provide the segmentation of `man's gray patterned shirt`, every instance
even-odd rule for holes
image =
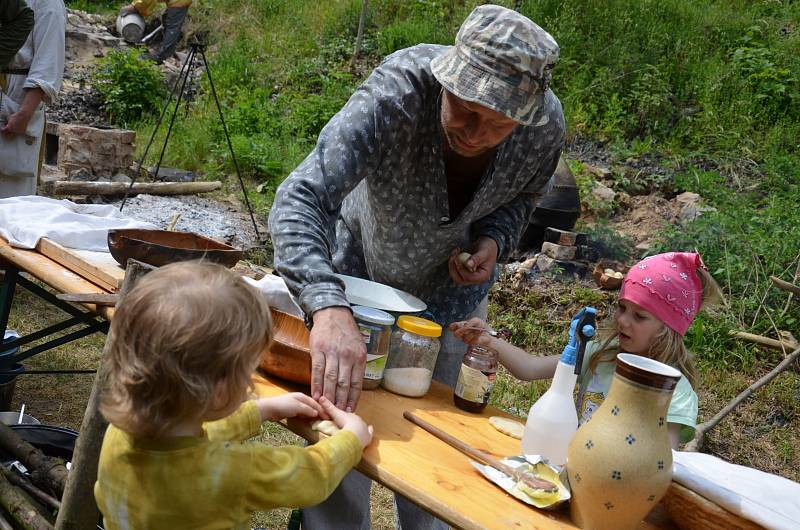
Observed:
[[[409,292],[425,301],[437,322],[444,324],[464,318],[476,308],[498,276],[496,266],[489,281],[479,285],[459,286],[452,281],[446,264],[453,247],[466,248],[480,236],[489,236],[497,242],[502,261],[514,248],[529,219],[537,196],[547,189],[565,141],[565,124],[561,104],[550,89],[531,126],[520,125],[497,147],[496,154],[468,205],[454,218],[450,215],[440,121],[441,86],[430,71],[430,60],[445,51],[448,46],[420,45],[393,53],[383,61],[322,130],[315,148],[278,188],[269,221],[275,252],[275,265],[307,315],[330,306],[347,306],[343,284],[332,272],[367,278]]]

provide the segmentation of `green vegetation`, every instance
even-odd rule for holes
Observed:
[[[789,0],[746,1],[742,0],[531,0],[521,2],[521,11],[554,35],[562,50],[552,86],[564,105],[571,141],[587,138],[602,142],[617,167],[630,158],[651,157],[666,171],[654,174],[616,170],[606,183],[631,194],[697,192],[714,211],[665,234],[659,249],[698,249],[728,296],[728,306],[714,316],[702,316],[686,337],[702,370],[701,418],[706,418],[781,359],[782,354],[730,339],[728,332],[735,329],[773,336],[785,329],[800,337],[800,303],[770,285],[769,274],[793,281],[800,261],[800,217],[797,206],[800,184],[800,3]],[[208,34],[209,58],[239,163],[251,184],[261,216],[267,214],[275,188],[312,148],[318,132],[383,56],[418,42],[451,43],[461,21],[478,2],[458,0],[387,0],[370,3],[362,58],[350,69],[361,0],[210,0],[193,5],[189,30]],[[707,448],[726,458],[799,479],[800,378],[789,372],[763,390],[712,434]],[[507,280],[494,291],[491,313],[495,326],[512,328],[515,342],[538,353],[557,353],[562,347],[570,314],[591,297],[569,285],[556,292],[517,289]],[[204,77],[200,95],[177,123],[164,163],[223,180],[233,169],[216,110]],[[543,387],[500,378],[496,403],[522,412]],[[632,252],[630,242],[616,237],[601,224],[590,230],[620,256]],[[149,137],[155,117],[152,112],[133,124],[142,138]],[[596,301],[607,316],[614,301],[612,296]],[[582,191],[591,190],[591,178],[580,181]]]
[[[129,49],[125,51],[112,51],[100,61],[94,77],[94,87],[99,91],[103,104],[103,108],[113,122],[123,125],[131,124],[153,109],[158,109],[165,93],[163,75],[153,62],[140,60],[138,50]]]

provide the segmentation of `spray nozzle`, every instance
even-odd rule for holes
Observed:
[[[570,325],[569,340],[562,353],[560,361],[576,367],[575,374],[580,373],[586,344],[596,333],[596,309],[592,307],[584,307],[573,317]]]

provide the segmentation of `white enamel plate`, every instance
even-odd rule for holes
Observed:
[[[422,300],[404,291],[379,283],[364,279],[340,274],[335,275],[345,283],[347,301],[352,304],[366,306],[387,311],[406,313],[414,313],[424,311],[427,306]]]

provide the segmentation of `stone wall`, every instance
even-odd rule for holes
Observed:
[[[77,170],[82,169],[88,170],[91,174],[99,178],[108,178],[120,173],[127,173],[133,162],[134,145],[136,133],[130,130],[114,129],[103,129],[81,125],[59,124],[56,129],[58,137],[58,148],[57,165],[62,172],[68,175]]]

